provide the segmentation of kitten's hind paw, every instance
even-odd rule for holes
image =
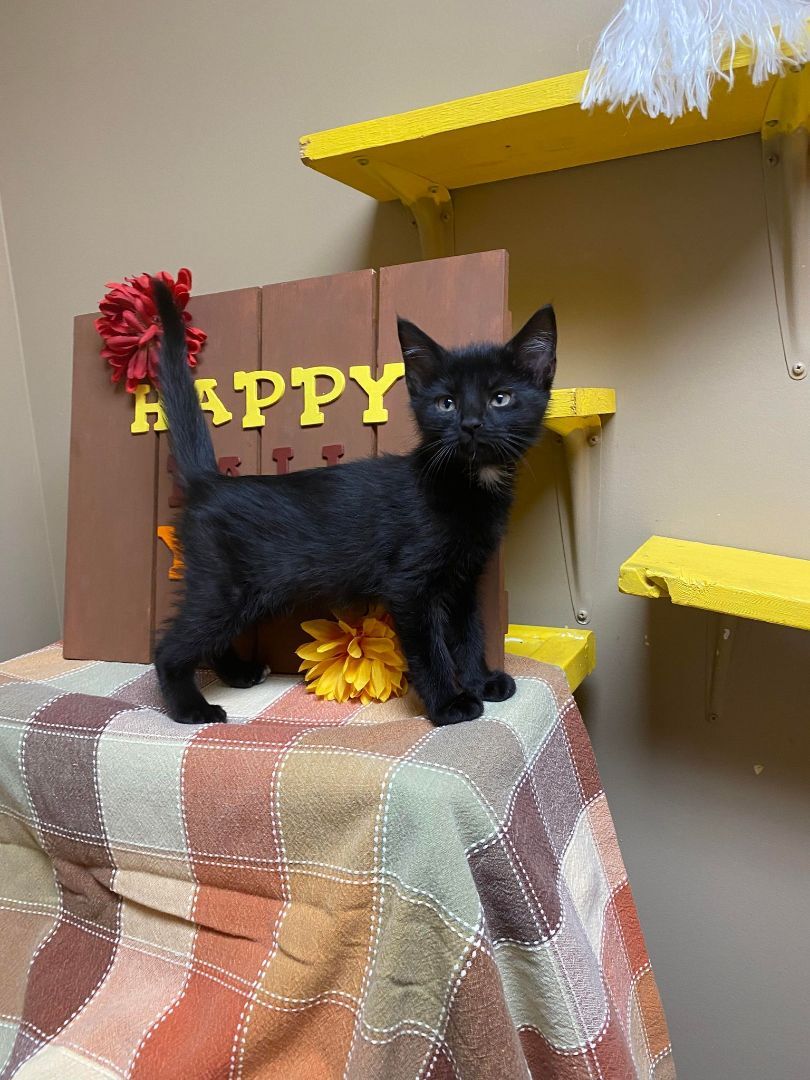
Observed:
[[[483,705],[481,698],[467,691],[463,691],[454,698],[431,715],[431,719],[436,726],[445,726],[476,719],[483,714]]]
[[[516,691],[516,685],[514,679],[505,672],[496,670],[490,673],[481,690],[481,696],[484,701],[495,701],[500,702],[512,697]]]
[[[174,718],[178,723],[199,725],[200,724],[227,722],[227,714],[222,706],[204,702],[190,708]]]

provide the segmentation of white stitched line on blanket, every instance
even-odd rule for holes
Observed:
[[[231,1049],[229,1072],[229,1080],[234,1074],[235,1065],[237,1080],[241,1080],[243,1071],[245,1046],[256,994],[270,962],[278,953],[280,931],[291,900],[289,872],[283,838],[279,795],[280,791],[281,774],[296,741],[300,742],[304,735],[303,731],[291,741],[288,749],[277,757],[274,763],[270,791],[270,818],[274,845],[279,857],[279,876],[281,885],[282,899],[274,924],[271,936],[272,947],[268,949],[252,987],[252,994],[248,1003],[243,1007]]]
[[[508,861],[522,894],[528,911],[534,922],[539,936],[541,929],[537,917],[538,913],[545,927],[549,947],[554,950],[569,987],[571,986],[557,943],[557,936],[565,924],[565,904],[560,894],[560,916],[553,929],[532,883],[508,833],[508,823],[503,831],[497,838]],[[531,771],[556,727],[556,723],[531,755],[521,781],[515,786],[509,807],[508,820],[510,824],[515,807],[518,788],[525,778],[531,778]],[[574,993],[574,1008],[579,1017],[579,1023],[584,1033],[588,1031]],[[547,834],[548,828],[541,809],[537,804],[532,787],[531,793]],[[574,703],[572,698],[558,717],[559,724]],[[586,1056],[585,1061],[589,1076],[593,1077],[590,1064]],[[602,1074],[598,1062],[596,1063],[600,1078]],[[480,846],[479,850],[489,846],[488,844]],[[527,892],[527,887],[531,894],[531,901]]]
[[[605,1016],[594,1036],[589,1035],[582,1008],[561,951],[557,947],[556,937],[553,945],[559,965],[571,994],[572,1012],[577,1018],[587,1046],[593,1050],[603,1039],[610,1021],[610,1006],[598,958],[595,958],[599,972],[600,985],[605,999]],[[564,854],[558,858],[555,876],[555,888],[560,901],[561,916],[560,923],[562,925],[567,904],[580,919],[566,884],[563,889],[562,870]],[[550,843],[551,832],[534,783],[533,770],[529,775],[531,797]],[[563,721],[563,733],[568,749],[571,766],[577,774],[578,783],[580,779]],[[593,1060],[600,1080],[605,1080],[600,1063],[594,1051]],[[593,1076],[588,1054],[584,1059],[589,1076]],[[578,822],[586,811],[583,806],[576,817]],[[580,797],[584,803],[584,791],[580,785]]]
[[[450,982],[443,1006],[439,1024],[436,1032],[436,1036],[417,1072],[417,1077],[423,1076],[423,1080],[428,1080],[432,1073],[442,1047],[447,1047],[446,1040],[446,1030],[452,1005],[460,989],[462,983],[472,966],[478,952],[478,944],[470,942],[459,957],[451,973]],[[483,920],[479,925],[479,939],[483,932]],[[427,1072],[422,1074],[427,1064]]]
[[[49,1043],[52,1037],[47,1035],[44,1031],[32,1022],[21,1017],[13,1017],[7,1014],[0,1013],[0,1023],[6,1023],[7,1026],[14,1025],[27,1028],[34,1032],[33,1036],[24,1031],[19,1032],[32,1043],[36,1044],[39,1039],[39,1045],[35,1047],[36,1051]],[[92,1068],[97,1068],[95,1063],[106,1066],[123,1078],[125,1075],[121,1068],[105,1057],[71,1041],[62,1039],[58,1045],[73,1049],[89,1059],[86,1063]]]
[[[236,982],[244,983],[247,989],[252,985],[248,980],[227,972],[231,979],[222,979],[204,970],[202,961],[192,958],[190,971],[248,1001],[253,999],[257,1005],[272,1012],[293,1014],[303,1012],[311,1007],[323,1004],[332,1004],[343,1008],[357,1016],[357,999],[346,992],[332,989],[307,999],[289,999],[262,988],[251,991],[232,984]],[[432,1039],[436,1033],[435,1028],[415,1018],[405,1018],[387,1027],[379,1027],[369,1024],[361,1018],[359,1023],[368,1031],[387,1036],[379,1039],[363,1034],[367,1041],[383,1044],[390,1042],[404,1034],[416,1034]],[[188,964],[157,952],[139,948],[133,945],[124,937],[121,945],[129,951],[161,961],[173,967],[186,968]],[[81,925],[82,921],[69,916],[66,920],[89,935],[108,942],[111,938],[109,933],[96,926]],[[287,1004],[278,1004],[264,999],[271,997],[286,1000]]]
[[[559,715],[558,719],[542,741],[532,752],[528,757],[524,752],[524,765],[510,792],[507,802],[506,811],[501,822],[499,831],[495,835],[483,839],[467,849],[467,855],[475,854],[500,841],[502,832],[508,830],[511,825],[518,794],[521,788],[560,723],[562,723],[570,708],[576,704],[572,700]]]
[[[54,865],[50,865],[59,906],[52,928],[38,945],[31,958],[26,972],[25,985],[29,984],[32,970],[41,952],[53,938],[61,923],[64,911],[63,902],[63,890],[59,884]],[[27,725],[20,741],[18,752],[18,765],[33,818],[35,834],[38,838],[40,846],[44,848],[44,837],[38,826],[38,817],[35,804],[31,793],[24,761],[24,750],[28,737],[32,730],[31,726]],[[57,692],[37,708],[32,715],[32,720],[49,705],[63,696],[61,692]],[[26,1059],[15,1070],[15,1074],[22,1065]]]
[[[404,901],[429,907],[451,931],[461,936],[475,932],[475,928],[447,907],[430,892],[405,882],[393,871],[389,869],[382,873],[370,870],[356,870],[313,861],[289,860],[289,866],[302,875],[331,881],[337,884],[352,885],[383,884],[394,887]],[[229,861],[225,858],[207,860],[196,858],[198,863],[224,868],[242,869],[245,864]],[[268,860],[263,864],[256,864],[255,869],[269,869],[278,864],[278,860]],[[181,853],[165,857],[172,860],[186,862]],[[317,866],[324,868],[323,870],[310,869]],[[336,872],[326,874],[325,870],[331,870]]]
[[[470,775],[462,770],[446,764],[406,758],[397,758],[368,751],[343,748],[299,747],[288,744],[276,744],[263,747],[240,747],[251,752],[267,752],[276,753],[289,750],[288,756],[317,756],[336,755],[396,762],[421,771],[435,772],[441,775],[451,775],[461,779],[487,812],[493,826],[497,831],[501,826],[500,817],[495,809]],[[471,847],[464,850],[470,851],[496,838],[494,834],[483,838]],[[70,835],[91,837],[98,840],[93,834],[70,829]],[[520,785],[525,776],[525,766],[518,778],[516,786]],[[161,848],[157,845],[143,845],[150,850],[170,850]],[[52,824],[53,831],[63,827]],[[228,744],[236,747],[240,744]]]
[[[106,968],[84,999],[51,1035],[47,1042],[51,1043],[61,1034],[102,988],[113,967],[117,952],[117,948],[120,938],[120,924],[122,912],[122,907],[120,900],[116,897],[116,930],[114,936],[111,932],[109,940],[113,946],[110,951],[110,955]],[[104,829],[97,787],[96,773],[97,774],[95,754],[93,760],[94,792],[98,809],[101,829]],[[115,864],[106,841],[102,840],[110,858],[110,868],[114,870]],[[111,722],[115,717],[126,710],[122,709],[114,713],[108,718],[107,723]],[[65,917],[69,913],[63,909],[60,922],[70,922]],[[99,728],[97,732],[97,739],[100,739],[103,728]],[[60,884],[60,907],[61,903],[62,888]]]
[[[631,1015],[636,983],[646,971],[651,969],[648,960],[636,974],[632,971],[630,955],[618,911],[615,911],[615,920],[628,970],[631,976],[630,990],[625,1009],[625,1016],[619,1019],[628,1035],[631,1029]],[[642,1017],[642,1027],[644,1027],[644,1039],[648,1054],[648,1059],[652,1057],[645,1025]],[[616,889],[616,893],[628,882],[623,882],[621,886]],[[614,898],[615,893],[610,899]]]
[[[121,944],[130,951],[177,967],[189,967],[189,953],[151,942],[123,932],[120,936]],[[202,975],[207,967],[227,980],[219,983],[239,994],[245,992],[239,986],[227,984],[228,979],[234,984],[239,983],[248,991],[252,986],[253,982],[211,961],[198,958],[192,958],[192,967]],[[110,933],[91,921],[71,914],[64,919],[90,935],[106,941],[111,939]],[[305,1006],[319,1003],[320,996],[305,998],[293,998],[262,988],[258,994],[291,1004]],[[14,909],[22,914],[41,915],[46,916],[53,912],[54,908],[18,901]],[[331,990],[326,993],[345,998],[348,1002],[356,1004],[357,998],[345,991]]]
[[[198,728],[189,732],[180,725],[173,725],[172,730],[142,732],[123,730],[104,731],[105,740],[128,743],[135,745],[165,742],[180,746],[188,745],[198,733]],[[348,726],[328,723],[309,727],[303,732],[296,732],[287,742],[264,741],[262,746],[252,746],[234,739],[209,737],[205,742],[194,743],[195,749],[212,749],[220,746],[265,752],[288,747],[295,738],[310,731],[330,731],[337,727]],[[100,730],[90,725],[50,720],[38,723],[37,730],[43,733],[62,737],[83,738],[95,738]],[[299,725],[305,722],[299,719],[271,718],[262,716],[244,717],[234,713],[242,722],[229,725],[243,730],[254,724],[253,730],[259,731],[261,725],[269,721]],[[134,705],[117,698],[106,699],[119,702],[124,706],[120,711],[132,714],[145,714],[160,721],[168,721],[167,715],[154,707]],[[0,728],[16,730],[31,723],[31,719],[24,719],[0,713]],[[85,696],[72,691],[62,691],[56,696],[66,697]],[[174,726],[181,729],[175,733]]]
[[[392,875],[389,870],[386,877],[378,882],[392,888],[400,899],[413,905],[425,907],[438,917],[447,928],[459,938],[461,943],[470,942],[476,934],[476,929],[465,924],[460,920],[456,920],[456,926],[440,911],[435,910],[439,903],[434,904],[418,897],[410,896],[389,879]],[[58,911],[58,905],[37,904],[8,897],[0,897],[0,910],[13,910],[28,914],[52,916]],[[188,953],[172,949],[168,946],[160,945],[127,933],[121,930],[120,939],[157,950],[153,955],[160,960],[164,953],[183,959],[188,959]],[[246,986],[251,985],[250,981],[245,980],[217,964],[198,958],[195,962],[201,966],[210,968],[244,982]],[[69,917],[78,927],[96,929],[96,924],[73,915]],[[287,998],[272,991],[265,990],[268,995],[293,1002],[307,1001],[307,999]],[[480,947],[490,957],[494,956],[493,947],[484,941]],[[498,945],[504,943],[522,947],[526,943],[499,938]],[[342,884],[354,884],[326,875],[313,875]],[[468,934],[461,933],[461,929],[468,929]],[[349,995],[352,1001],[357,999]]]
[[[507,814],[502,824],[495,810],[469,775],[463,771],[444,764],[413,760],[406,761],[409,766],[446,775],[455,775],[468,784],[496,826],[496,832],[465,848],[465,855],[475,854],[500,841],[502,833],[510,827],[518,792],[536,764],[538,757],[556,728],[556,724],[530,758],[526,759],[507,800]],[[116,849],[133,851],[166,852],[173,850],[155,845],[139,845],[134,842],[116,841]],[[94,842],[101,842],[95,835],[72,829],[68,830],[51,822],[48,827],[51,831],[60,832],[71,838],[86,837]],[[385,755],[376,755],[371,752],[347,750],[342,748],[332,748],[332,753],[340,753],[350,756],[364,756],[388,759]],[[211,858],[225,858],[217,853],[192,850],[191,855]],[[245,747],[240,744],[229,744],[254,752],[271,751],[271,747]],[[297,748],[294,753],[322,753],[320,748]],[[249,857],[229,854],[228,858],[249,861]],[[561,861],[568,842],[563,846],[559,857]],[[601,795],[601,791],[585,804],[589,804]],[[284,749],[291,744],[278,744],[278,749]],[[263,860],[252,860],[259,865]],[[568,839],[574,834],[572,829]]]
[[[551,738],[556,731],[559,724],[563,722],[566,712],[561,712],[557,721],[547,734],[545,739],[536,747],[528,757],[524,754],[524,764],[515,782],[510,791],[506,806],[506,812],[501,822],[499,831],[492,836],[484,838],[476,844],[467,849],[468,854],[477,853],[501,841],[501,833],[509,829],[512,823],[517,799],[520,790],[532,771]]]
[[[191,954],[183,965],[185,971],[182,986],[173,999],[162,1009],[157,1017],[149,1024],[136,1046],[127,1066],[127,1076],[131,1075],[140,1056],[149,1041],[160,1026],[173,1014],[185,995],[193,972],[193,954],[196,947],[199,931],[195,925],[190,944]],[[191,739],[183,745],[178,772],[177,795],[178,818],[180,822],[187,853],[189,848],[187,823],[184,808],[185,767]],[[199,896],[199,884],[196,879],[196,874],[193,862],[187,855],[187,864],[193,886],[193,894],[188,918],[193,922],[196,914],[196,907]]]
[[[364,968],[360,989],[360,1002],[343,1074],[343,1080],[347,1080],[354,1050],[356,1037],[362,1030],[363,1017],[373,970],[376,960],[379,937],[382,925],[382,913],[384,901],[384,886],[374,881],[372,892],[372,905],[369,944],[369,952]],[[387,823],[387,811],[390,800],[391,783],[399,770],[414,756],[431,737],[433,729],[428,729],[409,749],[395,765],[393,761],[380,781],[380,795],[373,836],[373,866],[381,877],[385,870],[384,859],[385,830]],[[376,905],[379,894],[379,911]],[[382,845],[379,843],[382,834]],[[378,852],[381,858],[378,863]]]
[[[550,1050],[556,1055],[562,1057],[581,1057],[591,1048],[589,1043],[581,1044],[574,1047],[559,1047],[550,1041],[547,1033],[540,1030],[535,1024],[520,1024],[518,1031],[532,1031],[542,1036]],[[633,978],[631,985],[631,994],[637,980],[644,974],[651,970],[650,964],[646,963]],[[671,1052],[671,1043],[666,1048],[656,1056],[656,1061],[665,1056],[667,1052]]]
[[[383,837],[381,869],[384,873],[385,867],[385,844],[390,804],[391,791],[395,772],[391,773],[388,779],[385,803],[383,817]],[[459,963],[473,945],[476,938],[480,936],[480,932],[478,927],[476,927],[475,936],[472,940],[468,940],[463,949],[458,960],[451,973],[451,979],[450,988],[452,991],[453,979]],[[436,1037],[439,1038],[439,1031],[446,1022],[446,1014],[444,1008],[440,1017],[440,1025],[436,1032]],[[417,751],[416,745],[403,760],[403,766]],[[380,917],[377,934],[377,941],[375,941],[374,953],[376,958],[377,943],[382,923]],[[344,1080],[348,1079],[349,1061],[348,1058],[344,1075]],[[490,808],[490,817],[497,821],[494,811]],[[381,888],[381,901],[380,916],[382,912],[382,899],[383,893]],[[483,803],[488,806],[488,801],[481,796]],[[472,958],[475,956],[476,948],[473,948]],[[427,737],[425,740],[420,740],[420,743],[429,741]],[[450,1001],[452,1001],[452,992],[450,995]],[[421,744],[417,748],[421,750]],[[430,1053],[430,1046],[427,1051]]]
[[[651,1059],[648,1076],[648,1080],[654,1080],[654,1074],[657,1063],[667,1056],[671,1055],[672,1051],[671,1043],[666,1043],[668,1044]]]
[[[607,915],[609,909],[618,893],[629,883],[625,869],[625,874],[621,881],[614,886],[609,888],[608,897],[602,912],[599,946],[600,973],[602,978],[603,987],[610,1006],[612,995],[608,995],[604,974],[602,959],[604,955],[606,943]],[[615,921],[621,938],[622,952],[628,971],[631,976],[631,995],[634,977],[631,968],[626,943],[618,914],[614,907]],[[606,881],[609,885],[609,878],[599,844],[595,835],[591,829],[594,847]],[[625,1018],[621,1016],[615,1011],[616,1019],[626,1036],[629,1036],[629,1029],[626,1025]],[[591,798],[583,812],[587,814],[590,806],[598,800]],[[597,797],[606,801],[604,791]]]

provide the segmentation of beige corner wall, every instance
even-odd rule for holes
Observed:
[[[739,642],[722,719],[710,726],[703,717],[710,620],[699,613],[619,596],[614,584],[619,563],[652,532],[810,556],[810,382],[790,383],[781,357],[769,270],[757,139],[751,138],[470,190],[457,196],[458,251],[508,246],[516,320],[551,296],[561,324],[560,384],[615,385],[620,409],[604,432],[601,540],[594,606],[600,665],[579,696],[598,756],[671,1025],[681,1080],[792,1080],[806,1075],[810,1051],[805,913],[810,872],[810,635],[749,624]],[[378,207],[299,165],[295,142],[301,133],[585,66],[612,2],[415,0],[411,3],[139,0],[67,4],[6,0],[0,8],[0,177],[52,548],[61,592],[64,543],[72,315],[95,308],[105,280],[146,269],[191,265],[200,292],[417,258],[414,232],[399,206]],[[532,458],[509,544],[509,583],[516,620],[571,623],[547,442]],[[35,594],[36,582],[11,598],[15,617]]]
[[[13,285],[6,244],[2,207],[0,203],[0,396],[0,525],[0,660],[31,650],[47,641],[57,639],[59,632],[59,616],[37,451],[22,353]]]

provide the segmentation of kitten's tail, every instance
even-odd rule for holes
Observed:
[[[151,278],[152,289],[163,330],[159,361],[159,388],[161,400],[168,419],[171,448],[177,464],[180,484],[185,488],[194,479],[218,471],[212,443],[198,399],[188,364],[185,325],[169,288],[159,279]]]

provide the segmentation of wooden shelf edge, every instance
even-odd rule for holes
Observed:
[[[674,604],[802,629],[810,630],[810,561],[743,549],[731,548],[663,537],[653,536],[620,567],[618,585],[622,593],[650,598],[669,597]]]
[[[559,667],[564,671],[572,693],[594,669],[596,664],[596,643],[595,634],[588,630],[537,626],[510,623],[505,640],[505,649],[507,653],[524,656]]]
[[[616,393],[614,389],[606,388],[584,387],[586,388],[563,388],[552,390],[545,420],[579,417],[613,415],[616,411]]]
[[[620,112],[584,112],[578,104],[587,71],[572,72],[533,82],[305,135],[299,141],[303,163],[382,202],[399,196],[377,167],[399,170],[401,176],[409,175],[418,185],[435,184],[451,189],[746,134],[759,131],[774,78],[754,88],[746,71],[752,56],[748,48],[739,47],[730,66],[736,77],[733,90],[718,82],[707,120],[692,112],[672,123],[662,117],[652,119],[637,112],[629,120]]]

